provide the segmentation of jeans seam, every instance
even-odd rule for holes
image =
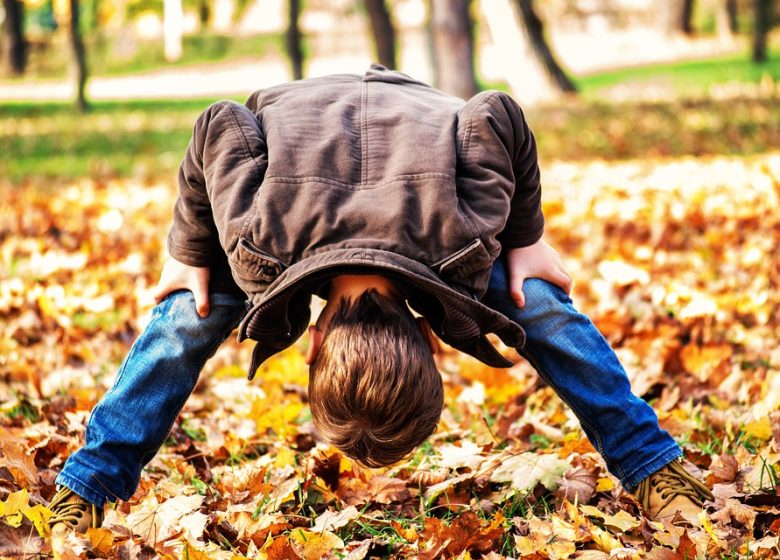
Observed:
[[[625,479],[625,472],[619,464],[608,457],[605,451],[602,440],[598,432],[593,425],[584,419],[584,415],[563,395],[555,391],[558,397],[574,411],[578,418],[579,422],[593,433],[596,440],[597,450],[601,455],[613,465],[621,480]],[[525,347],[519,352],[537,371],[542,378],[554,389],[554,384],[551,377],[542,366],[540,361],[529,351]]]

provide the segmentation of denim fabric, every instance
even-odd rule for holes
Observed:
[[[137,488],[142,468],[152,459],[164,442],[176,418],[195,386],[204,363],[237,325],[246,310],[243,297],[226,294],[210,294],[210,314],[205,319],[197,315],[192,292],[177,290],[153,309],[151,321],[135,342],[120,369],[114,383],[93,410],[87,425],[85,446],[69,457],[56,482],[69,488],[96,505],[102,506],[104,502],[130,498]]]
[[[543,280],[532,278],[525,281],[523,287],[526,303],[525,308],[518,308],[510,296],[505,262],[500,259],[494,263],[488,291],[482,301],[487,305],[503,313],[523,327],[526,332],[526,344],[521,353],[536,370],[540,376],[574,412],[588,438],[603,457],[610,472],[620,479],[624,487],[631,490],[643,479],[682,454],[680,448],[669,434],[660,428],[655,412],[646,402],[632,393],[628,377],[608,343],[586,316],[576,311],[569,296],[559,288]]]
[[[203,319],[196,314],[193,296],[186,290],[172,294],[153,309],[151,321],[134,344],[120,369],[114,384],[93,410],[87,426],[85,445],[68,459],[56,482],[68,487],[89,501],[101,506],[108,500],[129,499],[137,487],[142,468],[158,451],[186,400],[194,388],[203,365],[239,322],[246,310],[243,298],[226,294],[210,294],[210,315]],[[628,377],[608,344],[588,318],[575,310],[569,298],[562,290],[542,280],[530,279],[525,282],[526,307],[519,310],[509,296],[505,264],[500,260],[494,264],[488,291],[482,302],[506,315],[525,328],[527,340],[522,354],[537,370],[541,376],[575,412],[587,436],[604,458],[609,469],[630,490],[648,475],[681,455],[680,449],[670,435],[659,427],[656,414],[650,406],[631,392]]]

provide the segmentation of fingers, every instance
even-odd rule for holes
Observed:
[[[559,287],[568,294],[572,293],[571,292],[573,282],[571,277],[562,269],[555,271],[554,277],[550,279],[551,282]]]
[[[208,287],[208,276],[199,275],[192,290],[194,296],[196,308],[196,312],[202,317],[208,316],[209,312]]]
[[[524,294],[522,290],[525,277],[521,276],[513,276],[510,281],[510,295],[514,302],[520,308],[525,308],[525,298]]]
[[[156,304],[158,304],[168,295],[174,291],[185,288],[184,286],[179,284],[164,283],[161,279],[157,286],[153,295]]]

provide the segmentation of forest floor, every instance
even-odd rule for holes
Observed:
[[[363,469],[317,439],[306,400],[307,371],[301,342],[270,360],[251,383],[244,378],[251,348],[230,339],[212,359],[160,453],[144,471],[136,494],[108,509],[103,529],[52,540],[46,522],[55,477],[67,456],[82,444],[89,411],[112,383],[119,363],[148,319],[176,191],[175,170],[200,100],[176,112],[169,105],[107,104],[86,117],[74,117],[62,106],[5,106],[0,109],[0,150],[3,154],[0,223],[0,557],[111,558],[430,558],[635,559],[776,558],[780,556],[780,257],[780,120],[775,96],[667,104],[569,104],[530,114],[542,154],[547,239],[560,250],[575,280],[574,300],[607,337],[627,369],[634,391],[649,402],[715,497],[693,526],[683,527],[649,521],[586,439],[574,415],[513,351],[503,349],[517,364],[509,370],[494,370],[448,348],[437,360],[445,382],[446,404],[437,433],[405,462],[386,469]],[[66,177],[45,163],[61,154],[60,167],[82,162]],[[132,167],[133,154],[145,154],[146,167]],[[125,158],[127,166],[111,167],[117,158]]]

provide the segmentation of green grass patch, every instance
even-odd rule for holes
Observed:
[[[780,79],[780,47],[776,46],[770,49],[768,62],[760,64],[752,62],[748,53],[670,63],[639,66],[575,77],[575,81],[584,96],[591,98],[603,97],[607,90],[622,85],[640,87],[658,86],[671,89],[678,95],[686,96],[706,94],[712,85],[732,82],[749,83],[758,83],[767,75],[776,81]]]
[[[193,100],[139,101],[95,101],[87,114],[79,114],[69,103],[11,103],[0,106],[0,151],[7,156],[0,160],[0,176],[14,182],[32,178],[61,178],[70,179],[82,176],[120,176],[169,174],[176,170],[187,146],[195,120],[202,110],[217,99],[197,99]]]
[[[95,101],[87,114],[79,114],[68,102],[43,103],[13,102],[0,105],[0,178],[13,184],[29,180],[71,179],[84,176],[103,177],[174,177],[184,153],[197,117],[215,98],[174,100]],[[564,104],[528,109],[526,115],[537,139],[541,160],[616,159],[719,154],[744,155],[760,153],[780,147],[780,104],[776,96],[763,98],[743,98],[720,101],[704,99],[659,103],[629,103],[611,104],[581,100],[569,100]],[[241,103],[244,98],[232,98]]]

